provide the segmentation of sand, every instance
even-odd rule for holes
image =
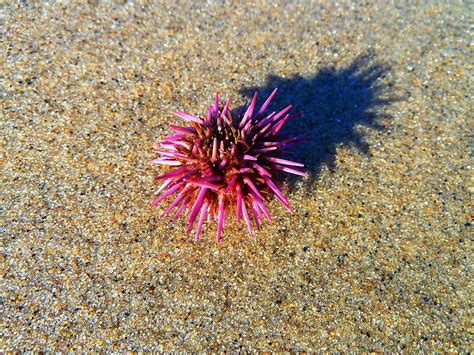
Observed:
[[[387,2],[291,2],[221,3],[167,2],[148,4],[136,2],[4,2],[0,8],[2,20],[0,141],[1,225],[1,350],[88,351],[158,350],[205,351],[265,350],[396,351],[472,351],[472,285],[469,278],[472,259],[470,158],[468,148],[472,126],[472,51],[469,47],[469,6],[453,0],[450,5],[391,5]],[[249,239],[245,227],[229,221],[220,244],[215,244],[215,224],[206,224],[200,242],[185,234],[185,220],[158,219],[165,205],[150,210],[156,167],[148,165],[153,142],[169,133],[168,125],[180,121],[170,113],[178,109],[202,115],[216,91],[242,105],[256,89],[265,95],[278,85],[275,108],[290,103],[304,114],[292,126],[309,137],[293,154],[307,165],[308,178],[289,180],[288,198],[295,211],[291,216],[275,201],[269,205],[274,220],[263,225],[256,240]]]

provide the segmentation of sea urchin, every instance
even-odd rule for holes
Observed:
[[[183,212],[187,217],[188,223],[186,233],[189,234],[197,218],[198,221],[194,240],[198,240],[205,218],[217,220],[217,242],[220,241],[227,211],[235,213],[238,224],[243,217],[251,236],[253,235],[250,214],[257,228],[265,217],[271,221],[271,217],[264,203],[274,196],[291,213],[291,207],[280,189],[283,184],[282,172],[304,176],[307,174],[295,168],[305,165],[281,158],[287,147],[301,139],[285,135],[280,132],[282,126],[298,114],[291,115],[287,113],[291,108],[291,104],[279,112],[264,113],[277,91],[276,88],[257,111],[256,109],[257,92],[249,105],[233,112],[230,108],[230,98],[222,107],[219,102],[219,97],[216,93],[214,104],[210,104],[207,116],[202,118],[178,111],[173,114],[187,122],[186,126],[169,126],[175,133],[156,143],[154,153],[160,155],[149,163],[163,165],[171,169],[154,179],[164,181],[155,193],[158,197],[152,202],[152,207],[175,194],[174,200],[159,217],[163,218],[176,208],[173,221]]]

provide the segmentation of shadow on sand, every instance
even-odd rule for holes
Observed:
[[[268,110],[272,112],[291,104],[294,112],[302,111],[302,115],[288,123],[284,129],[287,133],[296,131],[299,135],[307,137],[306,141],[297,145],[293,148],[293,158],[305,164],[306,168],[310,175],[310,180],[316,179],[320,172],[322,166],[326,165],[330,170],[334,169],[336,148],[342,146],[352,146],[365,154],[369,154],[369,148],[363,136],[356,126],[364,126],[383,131],[384,127],[379,121],[383,118],[391,118],[379,112],[381,108],[399,99],[390,97],[391,83],[383,83],[389,71],[389,67],[378,63],[374,63],[373,54],[367,54],[357,58],[347,67],[342,69],[324,68],[309,78],[298,76],[283,78],[270,75],[265,86],[243,88],[240,93],[251,99],[255,91],[259,92],[260,101],[264,100],[274,88],[278,87],[278,92]],[[289,180],[291,187],[293,179]]]

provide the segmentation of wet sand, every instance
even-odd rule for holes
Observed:
[[[123,2],[115,5],[92,2],[88,5],[42,4],[2,4],[3,29],[1,50],[0,153],[2,272],[2,350],[92,351],[155,350],[202,350],[461,351],[470,351],[472,309],[469,283],[472,243],[470,204],[472,200],[468,150],[472,120],[472,53],[469,48],[468,5],[393,6],[381,3],[364,5],[304,2],[291,4],[222,5],[216,2],[142,5]],[[296,213],[291,215],[275,201],[269,205],[274,221],[263,224],[256,241],[249,238],[245,227],[229,222],[219,245],[215,243],[215,224],[206,224],[198,244],[185,234],[185,220],[158,219],[164,205],[152,211],[154,166],[148,166],[153,142],[169,133],[168,125],[179,121],[170,113],[178,109],[202,115],[216,91],[242,105],[257,90],[266,94],[278,85],[275,108],[291,102],[305,114],[291,127],[309,136],[307,143],[298,146],[294,154],[308,166],[309,178],[289,180],[288,198]]]

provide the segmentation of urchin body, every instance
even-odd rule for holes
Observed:
[[[230,110],[230,99],[221,107],[217,93],[214,104],[210,105],[207,116],[200,118],[179,111],[174,114],[187,122],[187,126],[169,126],[176,132],[157,144],[154,152],[160,155],[150,163],[166,166],[171,169],[154,179],[163,181],[155,194],[159,195],[152,203],[153,207],[162,201],[173,196],[173,200],[160,217],[164,217],[176,208],[173,221],[181,214],[186,214],[188,221],[187,234],[198,220],[194,240],[198,240],[205,219],[217,219],[217,242],[220,241],[226,217],[229,212],[235,215],[238,222],[244,219],[250,235],[253,235],[251,218],[257,228],[265,217],[270,221],[271,217],[264,203],[274,196],[291,212],[291,207],[280,189],[283,182],[283,173],[290,173],[303,176],[306,174],[298,169],[302,164],[281,158],[289,146],[300,139],[286,136],[280,132],[283,125],[296,116],[286,113],[291,109],[291,105],[278,112],[264,114],[277,90],[276,88],[257,112],[256,109],[256,92],[249,106],[238,112]]]

